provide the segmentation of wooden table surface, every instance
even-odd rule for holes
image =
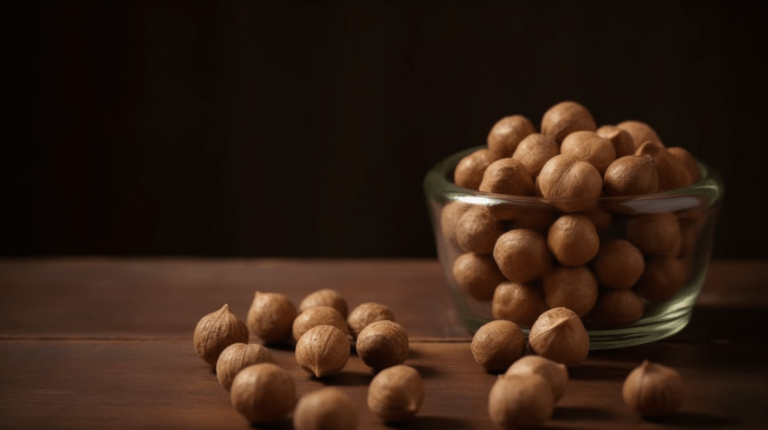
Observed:
[[[406,363],[417,368],[425,380],[426,398],[416,419],[397,428],[440,429],[472,429],[495,428],[487,414],[487,396],[496,376],[483,371],[470,354],[471,336],[456,318],[438,263],[433,260],[281,260],[51,258],[23,260],[0,260],[0,429],[112,428],[247,429],[252,427],[230,406],[228,394],[219,384],[211,368],[196,355],[192,346],[192,334],[198,319],[228,303],[235,314],[244,320],[255,290],[285,293],[296,304],[311,291],[330,286],[342,292],[351,307],[370,300],[387,304],[410,335],[411,351]],[[768,262],[764,261],[713,262],[689,326],[676,336],[651,344],[618,350],[592,352],[586,362],[570,371],[571,380],[546,429],[573,429],[768,428]],[[633,415],[621,400],[621,386],[626,375],[645,358],[676,368],[688,383],[687,399],[680,413],[664,421],[645,421]],[[317,381],[297,366],[291,348],[270,348],[277,362],[294,376],[299,395],[326,385],[336,385],[352,396],[359,410],[361,429],[388,428],[367,410],[365,400],[372,373],[354,354],[343,373]]]

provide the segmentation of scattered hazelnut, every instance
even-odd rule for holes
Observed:
[[[547,161],[543,167],[537,179],[543,198],[593,199],[599,197],[602,190],[602,176],[594,166],[569,154],[560,154]]]
[[[512,158],[502,158],[490,164],[485,170],[482,181],[478,189],[483,192],[510,195],[532,195],[534,186],[532,177],[521,162]]]
[[[525,336],[517,324],[507,320],[494,320],[480,327],[474,335],[471,344],[471,351],[476,361],[487,371],[498,372],[506,370],[514,362],[524,355],[526,344]]]
[[[673,257],[663,257],[659,258],[652,258],[647,261],[645,269],[637,284],[637,291],[640,296],[652,302],[664,302],[676,296],[682,290],[686,283],[688,268],[685,260],[680,259]]]
[[[515,229],[501,235],[498,239],[493,250],[493,256],[501,271],[508,280],[515,282],[530,282],[543,275],[552,263],[545,237],[533,230],[527,229]]]
[[[337,291],[333,289],[321,289],[306,296],[299,305],[299,312],[303,312],[310,308],[317,306],[328,306],[336,309],[345,319],[348,315],[348,306],[346,301],[342,295]]]
[[[294,380],[288,372],[273,363],[262,363],[245,367],[235,377],[232,383],[230,394],[232,404],[239,413],[246,417],[250,422],[260,424],[275,424],[285,420],[296,404],[296,390]]]
[[[491,158],[495,160],[512,156],[521,140],[530,134],[536,132],[533,124],[525,117],[521,115],[512,115],[503,118],[496,122],[491,129],[487,138],[487,144],[488,148],[491,153]]]
[[[563,140],[560,147],[560,153],[574,156],[580,160],[587,162],[593,165],[598,171],[602,175],[608,167],[616,158],[616,153],[614,147],[610,141],[601,137],[592,131],[577,131],[567,135]]]
[[[353,430],[357,428],[359,420],[357,409],[351,399],[338,388],[334,387],[325,387],[305,394],[299,400],[296,406],[293,417],[293,429],[298,430]]]
[[[597,255],[592,263],[595,273],[601,285],[605,287],[617,289],[627,289],[632,287],[639,279],[645,269],[645,262],[642,254],[639,249],[626,240],[622,239],[612,239],[602,244]]]
[[[592,131],[596,131],[596,124],[590,112],[581,104],[571,101],[564,101],[553,106],[544,113],[541,124],[541,133],[554,138],[556,142],[561,143],[567,135],[574,132],[583,130]]]
[[[216,372],[217,378],[221,385],[229,392],[232,382],[239,371],[248,366],[263,363],[274,363],[274,359],[267,348],[259,344],[252,344],[236,343],[229,346],[223,350],[216,364]]]
[[[222,351],[230,345],[234,343],[249,343],[249,337],[248,329],[244,322],[239,319],[229,311],[228,305],[226,303],[222,308],[205,316],[199,320],[194,331],[193,342],[196,351],[201,358],[210,365],[215,366],[218,359]]]
[[[587,216],[578,214],[565,214],[556,220],[548,229],[547,242],[549,249],[561,264],[568,266],[582,266],[591,260],[597,255],[600,244],[600,239],[593,223]]]
[[[546,304],[551,308],[564,307],[571,310],[581,317],[587,314],[595,305],[598,294],[598,281],[592,272],[585,266],[572,267],[560,266],[545,274],[542,282]]]
[[[497,378],[489,394],[489,416],[495,424],[505,429],[511,429],[537,427],[542,425],[551,418],[554,411],[554,400],[549,383],[541,376],[537,374],[528,374],[524,375],[502,375]]]
[[[604,175],[604,187],[606,196],[628,196],[655,193],[658,189],[658,175],[653,160],[650,156],[645,156],[627,155],[617,159],[609,166]]]
[[[351,311],[347,319],[348,326],[355,339],[361,331],[368,325],[376,321],[385,320],[395,321],[395,317],[387,306],[373,302],[367,302],[359,305]]]
[[[529,175],[534,178],[538,175],[546,161],[555,156],[559,153],[558,145],[552,137],[537,133],[532,133],[523,139],[519,144],[512,157],[512,159],[519,161],[525,168]]]
[[[642,253],[653,256],[677,256],[682,245],[681,241],[680,226],[676,216],[668,212],[664,213],[638,215],[628,220],[627,225],[627,239],[639,249]]]
[[[292,302],[284,295],[279,293],[268,293],[256,292],[247,316],[247,326],[253,334],[267,344],[276,343],[286,341],[291,337],[293,322],[297,315],[296,309]]]
[[[386,422],[405,421],[416,415],[422,404],[424,396],[424,386],[419,372],[412,367],[405,365],[398,365],[381,370],[372,380],[369,387],[367,401],[369,410]]]
[[[604,125],[596,130],[597,135],[610,141],[614,148],[617,158],[633,154],[636,150],[632,137],[629,133],[622,129],[613,125]]]
[[[479,205],[473,207],[463,214],[458,223],[457,228],[457,238],[460,248],[467,252],[474,252],[480,254],[490,254],[498,238],[504,231],[502,223],[494,218],[487,207]]]
[[[537,374],[546,379],[552,389],[553,397],[555,403],[561,398],[565,391],[569,378],[567,367],[564,364],[558,363],[543,357],[535,355],[529,355],[521,358],[513,363],[504,374],[507,375],[514,375]]]
[[[510,321],[524,328],[530,328],[536,320],[540,314],[548,309],[541,292],[533,285],[514,282],[504,282],[499,284],[495,291],[492,303],[492,314],[494,318],[506,320]]]
[[[644,303],[640,297],[630,289],[601,289],[598,294],[598,298],[596,303],[592,310],[584,318],[585,323],[592,327],[614,327],[630,323],[641,318],[644,311]]]
[[[630,373],[623,384],[622,395],[625,402],[630,408],[643,417],[662,417],[671,415],[680,409],[685,396],[685,384],[679,373],[671,368],[644,360],[642,364]]]
[[[442,233],[448,243],[452,244],[454,246],[458,246],[457,231],[457,224],[463,214],[473,206],[470,204],[458,201],[453,201],[444,206],[440,214],[440,225]]]
[[[647,155],[653,158],[653,162],[658,175],[658,191],[664,191],[681,188],[694,183],[686,166],[674,156],[668,152],[666,148],[647,142],[636,150],[635,155],[641,156]]]
[[[307,372],[319,378],[326,375],[340,372],[347,364],[350,354],[350,347],[347,335],[337,328],[329,325],[319,325],[308,330],[298,341],[295,348],[295,356],[298,363]]]
[[[691,153],[685,149],[681,147],[669,147],[667,149],[668,153],[678,160],[681,164],[685,166],[688,171],[692,181],[692,183],[698,182],[701,178],[701,174],[699,168],[698,163]]]
[[[403,363],[409,355],[409,343],[407,334],[403,326],[395,322],[387,320],[380,320],[367,325],[359,334],[355,346],[358,354],[366,365],[376,370],[382,369]]]
[[[627,132],[631,136],[635,146],[635,149],[639,148],[644,142],[650,142],[655,145],[663,147],[664,146],[654,129],[644,122],[633,120],[628,120],[615,125],[619,128]]]
[[[349,335],[349,330],[346,321],[336,309],[328,306],[317,306],[308,309],[297,316],[293,322],[292,332],[294,340],[298,341],[303,334],[313,327],[320,325],[331,325],[341,330],[345,335]]]
[[[506,279],[499,269],[495,261],[491,255],[480,255],[473,253],[468,253],[460,256],[455,260],[452,271],[454,278],[461,289],[472,298],[482,301],[490,301],[493,297],[494,292],[497,286]]]
[[[482,182],[484,172],[492,160],[488,149],[483,148],[475,151],[461,159],[454,170],[454,183],[461,187],[477,190]]]
[[[568,366],[577,365],[586,359],[589,351],[589,336],[579,316],[569,309],[561,307],[551,309],[541,314],[531,328],[529,335],[529,343],[532,349],[536,354]]]

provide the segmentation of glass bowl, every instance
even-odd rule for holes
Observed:
[[[542,197],[501,195],[477,191],[455,185],[453,181],[454,169],[461,158],[482,147],[475,147],[454,154],[441,161],[428,172],[423,184],[435,236],[439,260],[460,320],[471,333],[494,318],[493,303],[501,294],[497,286],[504,278],[494,280],[490,291],[470,294],[465,281],[462,286],[454,275],[454,265],[459,257],[467,253],[457,244],[455,228],[460,216],[470,209],[479,206],[487,207],[503,232],[519,229],[533,230],[545,238],[553,221],[565,214],[583,214],[591,219],[599,235],[601,249],[606,243],[619,239],[630,242],[652,237],[637,225],[646,225],[648,220],[665,219],[668,225],[677,226],[674,234],[665,233],[662,238],[680,235],[680,247],[663,257],[642,253],[642,280],[620,294],[613,288],[605,288],[600,281],[597,303],[582,318],[590,336],[590,350],[618,348],[647,343],[668,337],[682,330],[690,320],[694,303],[703,285],[712,251],[712,243],[716,220],[723,196],[723,182],[718,174],[699,161],[701,180],[689,186],[665,192],[631,197],[604,197],[588,200],[547,199]],[[545,297],[542,277],[524,285],[527,291],[537,297],[535,306],[527,302],[519,312],[537,315],[541,312],[540,299]],[[531,323],[506,317],[519,324],[527,334]],[[550,252],[549,273],[560,265]],[[492,266],[495,260],[491,254],[481,257]],[[596,262],[592,260],[584,265],[594,273]],[[496,266],[488,269],[488,273],[498,270]],[[652,292],[664,288],[662,295]],[[633,320],[626,323],[627,315]]]

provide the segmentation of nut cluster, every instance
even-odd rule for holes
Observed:
[[[519,114],[503,118],[492,127],[487,139],[487,148],[476,150],[459,162],[454,173],[455,184],[463,187],[500,195],[545,197],[547,205],[524,205],[502,200],[491,204],[472,204],[456,201],[447,204],[440,215],[440,226],[445,240],[455,251],[451,269],[454,282],[469,298],[482,302],[492,302],[493,317],[511,321],[527,329],[545,309],[564,307],[572,310],[591,327],[611,327],[630,323],[642,317],[646,302],[665,302],[679,294],[691,275],[691,258],[703,231],[705,214],[696,209],[640,215],[594,203],[598,197],[629,197],[656,193],[688,186],[701,178],[696,159],[683,148],[665,146],[653,128],[642,122],[634,120],[598,127],[589,110],[577,102],[567,101],[555,105],[545,112],[538,132],[529,119]]]

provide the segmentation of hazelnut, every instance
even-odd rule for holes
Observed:
[[[562,142],[566,136],[573,132],[585,130],[592,131],[596,131],[596,124],[590,112],[581,104],[571,101],[564,101],[553,106],[544,113],[541,124],[541,133],[547,136],[553,137],[557,143]]]
[[[622,239],[612,239],[602,244],[597,255],[592,263],[595,273],[600,284],[605,287],[617,289],[627,289],[632,287],[639,279],[645,269],[645,262],[642,254],[639,249],[626,240]]]
[[[471,344],[471,351],[475,359],[485,370],[496,372],[504,371],[524,354],[526,345],[525,335],[517,324],[507,320],[496,320],[487,323],[478,329],[474,335]]]
[[[217,378],[221,385],[229,392],[232,382],[239,371],[248,366],[263,363],[274,363],[274,359],[268,349],[259,344],[252,344],[236,343],[229,346],[223,350],[216,364],[216,372]]]
[[[646,263],[645,270],[637,284],[637,291],[640,296],[652,302],[664,302],[676,296],[682,290],[686,283],[688,268],[685,260],[678,259],[673,257],[651,258]]]
[[[587,314],[595,305],[598,294],[598,281],[592,272],[585,266],[572,267],[560,266],[544,275],[542,284],[544,291],[545,302],[550,308],[564,307],[571,310],[581,317]]]
[[[464,213],[472,207],[470,204],[458,201],[453,201],[444,206],[440,214],[440,225],[442,233],[448,243],[452,244],[454,246],[458,246],[457,229],[458,221]]]
[[[602,175],[608,167],[616,158],[616,152],[611,142],[592,131],[576,131],[566,136],[563,140],[560,147],[560,153],[574,156],[580,160],[587,162],[593,165],[598,171]]]
[[[395,321],[395,317],[388,307],[379,303],[370,302],[359,305],[351,311],[347,319],[348,325],[353,336],[357,337],[360,332],[369,324],[377,321],[384,320]]]
[[[279,293],[268,293],[256,292],[247,316],[247,325],[251,332],[265,343],[269,344],[287,341],[291,337],[293,322],[297,315],[296,309],[292,302],[284,295]]]
[[[550,226],[547,237],[548,248],[561,264],[568,266],[582,266],[591,260],[597,255],[600,244],[600,239],[592,221],[586,216],[578,214],[566,214],[559,218]]]
[[[627,239],[639,249],[642,253],[653,256],[674,256],[678,255],[682,244],[679,222],[674,214],[667,212],[655,214],[647,214],[636,216],[628,220],[627,227]]]
[[[606,196],[626,196],[648,194],[655,193],[658,189],[658,184],[659,180],[653,160],[650,156],[644,156],[628,155],[617,159],[609,166],[604,175],[604,188]]]
[[[296,404],[296,390],[294,380],[287,371],[272,363],[262,363],[248,366],[241,370],[235,377],[232,383],[230,394],[232,404],[239,413],[246,417],[250,422],[260,424],[274,424],[285,420]]]
[[[589,336],[579,316],[570,309],[560,307],[549,310],[541,314],[531,328],[529,335],[529,343],[532,349],[536,354],[568,366],[577,365],[586,359],[589,351]]]
[[[495,261],[491,255],[480,255],[473,253],[468,253],[460,256],[455,260],[452,271],[454,278],[461,289],[472,298],[482,301],[490,301],[493,297],[494,292],[497,286],[506,279],[499,269]]]
[[[297,316],[293,323],[292,332],[294,340],[298,341],[303,334],[313,327],[320,325],[328,325],[333,326],[341,330],[345,335],[349,335],[349,330],[346,322],[344,318],[336,309],[328,306],[317,306],[306,310]]]
[[[303,312],[313,307],[320,306],[328,306],[336,309],[345,319],[348,315],[348,306],[346,301],[342,295],[337,291],[333,289],[321,289],[306,296],[299,305],[299,312]]]
[[[494,318],[506,320],[510,321],[524,328],[530,328],[536,320],[540,314],[548,309],[541,292],[534,285],[511,282],[502,282],[496,289],[493,297],[492,306],[492,314]]]
[[[613,125],[604,125],[596,130],[597,135],[610,141],[614,148],[617,158],[628,155],[632,155],[635,151],[635,145],[631,135],[629,133],[622,129]]]
[[[506,429],[537,427],[542,425],[551,418],[554,411],[554,400],[549,383],[541,376],[537,374],[528,374],[524,375],[502,375],[497,378],[490,392],[488,405],[490,417],[495,424]]]
[[[631,372],[627,377],[623,385],[622,394],[624,401],[630,408],[643,417],[662,417],[671,415],[680,409],[685,396],[685,382],[678,372],[671,368],[644,360],[642,364]]]
[[[501,235],[498,239],[493,250],[493,256],[501,271],[508,280],[515,282],[530,282],[542,276],[552,263],[545,237],[533,230],[527,229],[515,229]]]
[[[243,321],[230,312],[227,303],[222,308],[205,316],[199,320],[194,331],[193,342],[196,351],[201,358],[210,365],[215,366],[218,359],[223,350],[234,343],[249,343],[249,337],[248,329]]]
[[[647,155],[653,158],[654,165],[658,175],[658,191],[664,191],[681,188],[694,183],[686,166],[674,156],[670,154],[666,148],[647,142],[637,149],[635,154],[640,156]]]
[[[352,430],[357,428],[359,420],[358,413],[352,400],[337,387],[324,387],[308,393],[302,396],[297,403],[293,417],[293,429],[298,430]]]
[[[560,154],[547,161],[543,167],[537,179],[541,190],[542,196],[548,198],[591,199],[599,197],[602,190],[602,176],[594,166],[569,154]]]
[[[691,178],[692,183],[698,182],[701,178],[701,174],[699,168],[698,163],[691,153],[685,149],[681,147],[669,147],[667,149],[668,153],[678,160],[688,171]]]
[[[678,256],[682,258],[690,256],[695,250],[700,241],[702,232],[706,224],[706,218],[702,216],[703,217],[692,220],[683,219],[679,217],[681,226],[681,248]]]
[[[560,152],[557,144],[553,138],[542,134],[534,133],[524,138],[519,144],[512,157],[512,159],[519,161],[525,168],[529,175],[534,178],[538,175],[546,161],[555,156]]]
[[[565,391],[569,378],[568,371],[566,366],[543,357],[535,355],[529,355],[521,358],[513,363],[504,374],[507,375],[515,375],[538,374],[548,381],[552,391],[555,403],[561,398]]]
[[[485,170],[482,181],[478,189],[482,192],[510,195],[533,195],[533,190],[534,186],[532,177],[521,162],[512,158],[502,158],[490,164]]]
[[[405,365],[397,365],[380,371],[372,380],[369,387],[367,401],[369,410],[386,422],[403,421],[409,419],[415,415],[421,407],[424,396],[424,386],[419,372],[412,367]]]
[[[474,206],[462,215],[457,226],[457,238],[460,248],[467,252],[474,252],[480,254],[489,254],[492,252],[497,239],[504,231],[502,223],[494,218],[487,207],[483,206]]]
[[[355,346],[358,354],[366,365],[377,370],[382,369],[403,363],[409,355],[409,343],[407,334],[403,326],[395,322],[387,320],[383,320],[374,322],[365,327],[359,334]]]
[[[521,140],[530,134],[536,132],[533,124],[525,117],[521,115],[511,115],[503,118],[496,122],[491,129],[487,138],[487,144],[493,160],[495,160],[512,156]]]
[[[482,181],[484,172],[492,160],[488,149],[479,149],[462,158],[457,165],[454,171],[454,181],[456,185],[474,190],[478,190],[479,186]]]
[[[611,227],[613,221],[613,217],[610,213],[603,210],[598,209],[594,209],[578,213],[585,216],[590,219],[595,227],[596,231],[599,233],[604,231]]]
[[[664,146],[654,129],[644,122],[633,120],[628,120],[615,125],[619,128],[627,132],[631,136],[635,146],[635,149],[639,148],[644,142],[650,142],[655,145],[662,147]]]
[[[629,289],[616,290],[612,289],[601,289],[598,294],[598,298],[596,303],[591,312],[585,316],[584,321],[591,327],[613,327],[630,323],[640,319],[643,315],[645,305],[641,298],[633,291]]]
[[[295,356],[298,363],[307,372],[319,378],[326,375],[340,372],[346,365],[350,356],[350,347],[347,335],[337,328],[329,325],[319,325],[310,329],[298,340],[295,350]]]

